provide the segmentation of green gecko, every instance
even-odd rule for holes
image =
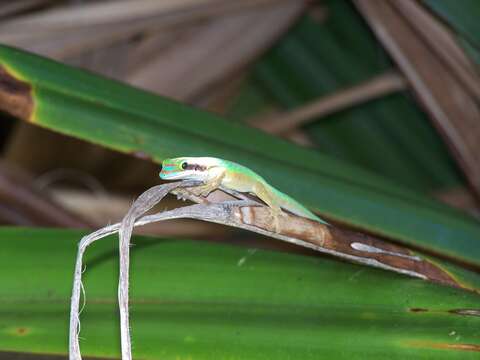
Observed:
[[[274,220],[275,228],[278,229],[278,218],[281,213],[281,209],[286,210],[296,215],[310,219],[328,225],[328,223],[317,216],[297,201],[270,185],[259,175],[248,168],[236,163],[230,161],[212,157],[178,157],[180,158],[165,159],[162,164],[162,168],[160,174],[160,178],[164,180],[175,180],[179,179],[198,180],[203,182],[203,184],[195,188],[197,194],[206,196],[212,191],[219,188],[223,188],[243,193],[249,193],[254,195],[267,204],[271,211]]]

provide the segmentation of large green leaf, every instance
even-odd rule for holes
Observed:
[[[8,47],[0,47],[0,64],[14,77],[21,79],[32,86],[32,96],[35,107],[29,118],[33,123],[125,152],[146,154],[159,163],[165,157],[185,155],[196,156],[215,156],[237,161],[259,172],[274,185],[330,218],[366,229],[417,246],[475,264],[480,265],[480,247],[476,244],[480,235],[480,227],[478,222],[450,208],[363,170],[323,155],[285,142],[256,130],[235,123],[227,122],[213,115],[104,78]]]
[[[387,272],[339,262],[316,256],[302,256],[201,242],[134,238],[132,252],[132,268],[131,321],[135,358],[150,359],[317,359],[321,358],[350,359],[475,359],[480,349],[479,296],[472,293],[436,285]],[[5,228],[0,230],[0,271],[1,275],[0,300],[0,350],[53,354],[66,354],[69,299],[76,246],[81,233],[72,231]],[[81,343],[84,356],[119,357],[116,283],[118,267],[116,237],[111,237],[96,243],[87,250],[87,261],[84,281],[87,302],[82,314]]]

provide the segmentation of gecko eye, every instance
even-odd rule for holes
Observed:
[[[187,162],[183,162],[181,165],[181,167],[184,171],[188,166],[188,163]]]

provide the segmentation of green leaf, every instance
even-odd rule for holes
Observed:
[[[315,359],[324,358],[347,359],[428,359],[475,359],[480,351],[480,334],[479,297],[473,293],[440,286],[383,271],[340,262],[318,256],[303,256],[193,241],[158,240],[138,237],[133,239],[131,276],[131,323],[135,358],[148,359]],[[0,289],[0,350],[64,355],[67,349],[68,315],[73,267],[80,233],[73,231],[2,228],[0,232],[2,285]],[[84,356],[118,357],[119,353],[116,293],[118,265],[116,236],[94,243],[87,251],[87,261],[84,281],[87,303],[81,315],[81,346]]]
[[[216,116],[125,85],[30,54],[7,47],[0,47],[0,63],[10,75],[31,85],[34,110],[29,119],[35,124],[128,153],[141,153],[158,162],[169,156],[214,156],[236,161],[249,167],[261,174],[276,187],[323,214],[332,219],[369,230],[406,243],[480,266],[480,247],[474,243],[480,236],[479,223],[463,214],[415,192],[411,191],[361,169],[312,151],[302,148],[236,123],[227,122]]]

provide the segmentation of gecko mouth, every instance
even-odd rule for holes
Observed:
[[[166,180],[183,179],[187,178],[189,174],[187,172],[183,171],[179,171],[178,169],[166,170],[163,167],[159,175],[161,176],[159,177]]]
[[[174,170],[166,172],[162,170],[159,175],[161,179],[169,180],[171,179],[175,179],[181,176],[180,175],[180,174],[175,172]]]

